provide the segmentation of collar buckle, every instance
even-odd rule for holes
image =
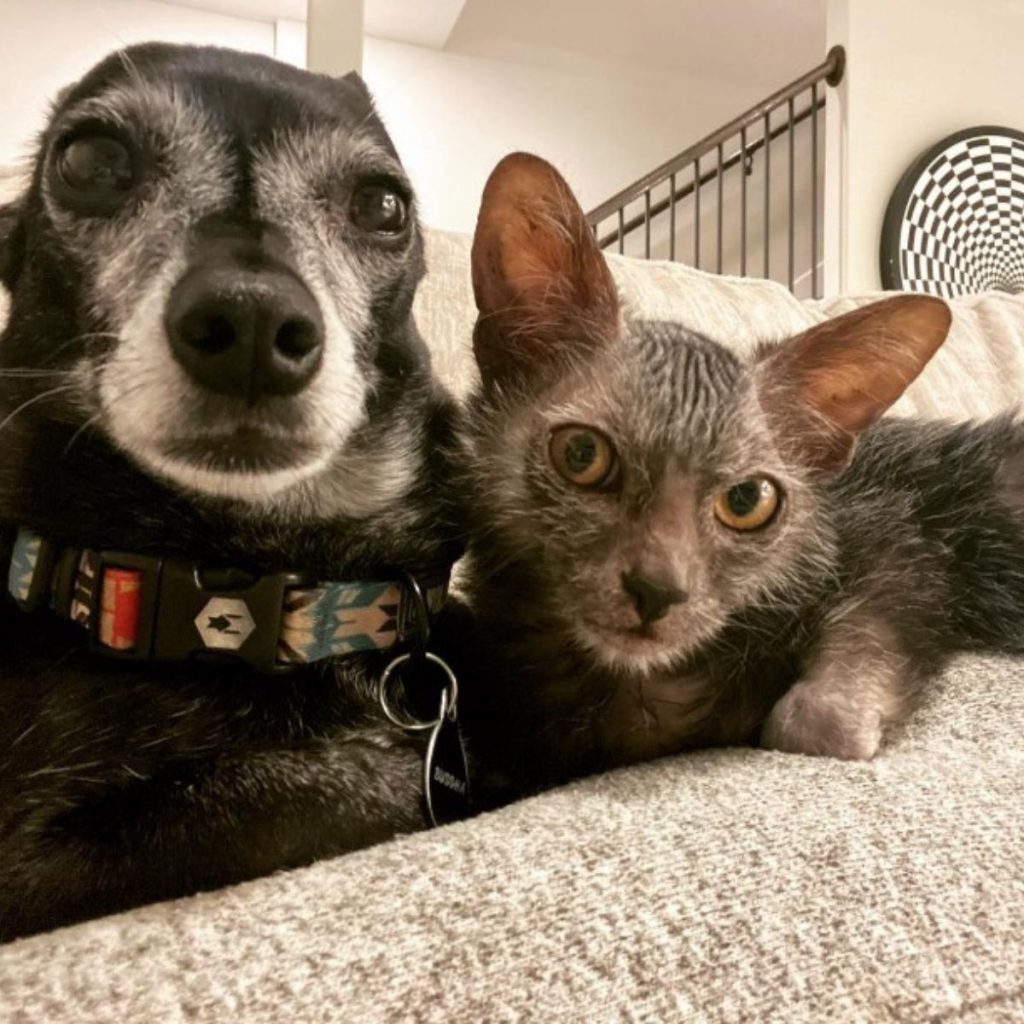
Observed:
[[[8,550],[7,591],[26,612],[45,609],[84,628],[88,649],[107,657],[136,662],[207,662],[242,665],[264,674],[289,674],[316,662],[345,655],[386,650],[397,645],[409,646],[420,658],[426,647],[432,617],[441,611],[447,592],[451,567],[423,580],[402,572],[401,579],[324,582],[312,574],[282,572],[265,575],[239,568],[204,568],[196,562],[116,551],[61,546],[22,527],[10,540],[0,524],[0,555]]]
[[[303,666],[279,661],[278,647],[286,593],[290,588],[313,585],[315,581],[301,574],[286,573],[258,576],[239,569],[208,570],[187,562],[115,552],[101,552],[94,580],[93,609],[89,631],[89,647],[106,655],[135,661],[152,660],[166,662],[199,661],[243,664],[261,673],[288,674]],[[104,616],[112,614],[105,591],[120,570],[139,573],[140,593],[134,642],[129,649],[113,649],[104,637]]]

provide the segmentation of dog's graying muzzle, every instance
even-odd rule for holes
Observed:
[[[187,271],[173,288],[166,308],[166,329],[174,357],[197,384],[219,394],[238,396],[254,401],[264,397],[294,395],[303,389],[316,374],[323,356],[324,330],[318,303],[287,259],[287,243],[278,229],[264,225],[237,225],[226,222],[209,222],[197,228]]]

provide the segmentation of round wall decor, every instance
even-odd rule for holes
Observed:
[[[1024,292],[1024,132],[1009,128],[985,126],[958,131],[927,150],[907,170],[892,193],[883,222],[880,254],[882,283],[884,288],[933,294],[947,299],[984,291]]]

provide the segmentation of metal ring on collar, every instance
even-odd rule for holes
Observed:
[[[422,654],[426,661],[439,667],[446,677],[447,682],[445,688],[447,700],[441,702],[442,714],[430,721],[405,720],[394,712],[389,703],[387,693],[387,685],[396,669],[414,658],[412,653],[405,653],[393,659],[383,671],[378,682],[378,701],[382,710],[391,723],[407,731],[424,731],[436,727],[445,713],[454,721],[458,697],[458,683],[454,672],[442,658],[430,652]]]
[[[414,624],[415,632],[410,638],[414,651],[418,655],[424,652],[430,639],[431,626],[429,610],[424,592],[416,576],[409,571],[403,570],[401,575],[410,592],[412,600],[411,612],[414,617]]]

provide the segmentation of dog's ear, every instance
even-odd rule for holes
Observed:
[[[805,466],[827,473],[837,472],[849,462],[858,437],[893,405],[924,368],[946,338],[951,322],[951,311],[944,301],[931,297],[906,295],[880,301],[823,323],[776,347],[765,349],[756,372],[761,403],[782,440]]]
[[[614,282],[584,214],[564,179],[548,162],[527,153],[514,153],[504,158],[493,171],[485,187],[472,250],[472,279],[479,315],[474,333],[474,350],[485,388],[510,379],[525,379],[572,356],[583,356],[608,343],[620,324],[618,298]]]
[[[344,75],[339,79],[353,94],[358,96],[368,104],[372,104],[372,98],[367,86],[359,72],[353,70]]]
[[[0,207],[0,282],[12,291],[22,268],[24,257],[25,242],[21,199]]]

